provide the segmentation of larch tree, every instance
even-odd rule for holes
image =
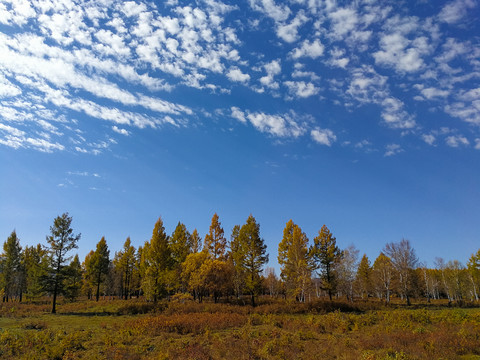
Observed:
[[[72,219],[67,212],[54,219],[54,224],[50,228],[51,235],[47,236],[46,239],[49,246],[49,261],[50,259],[48,281],[50,290],[53,294],[52,305],[52,313],[56,313],[56,302],[58,294],[63,291],[63,285],[65,277],[66,277],[65,270],[66,263],[70,261],[71,257],[67,254],[72,250],[78,248],[77,243],[81,237],[81,234],[75,235],[71,227]]]
[[[200,252],[202,247],[202,240],[198,233],[197,229],[194,229],[191,235],[191,252],[194,253]]]
[[[0,283],[4,291],[3,301],[7,302],[21,291],[19,287],[21,281],[23,269],[22,268],[22,249],[15,230],[14,230],[4,243],[3,246],[3,252],[0,256]]]
[[[174,272],[176,273],[174,278],[175,284],[174,286],[176,290],[183,288],[183,291],[186,284],[182,284],[181,277],[182,264],[190,253],[191,251],[191,236],[186,227],[183,223],[179,222],[178,223],[173,233],[169,239],[169,244],[172,260],[172,264]]]
[[[108,275],[110,262],[109,255],[110,253],[106,241],[103,236],[96,246],[96,249],[86,265],[88,275],[96,289],[96,301],[99,301],[100,293],[100,288],[101,284],[105,281],[106,276]]]
[[[84,272],[84,280],[82,289],[82,293],[86,294],[89,301],[92,298],[94,289],[93,278],[92,280],[91,275],[88,270],[90,266],[90,263],[94,253],[94,250],[90,250],[90,252],[86,255],[83,263],[82,264],[82,268]]]
[[[143,274],[142,285],[144,292],[156,302],[160,298],[167,295],[171,287],[172,279],[171,269],[173,261],[172,260],[168,237],[166,234],[162,219],[160,217],[155,224],[150,242],[146,242],[142,250],[141,266]]]
[[[179,221],[172,235],[169,239],[169,243],[171,254],[172,259],[174,263],[179,265],[184,262],[186,258],[191,252],[191,235],[184,224]]]
[[[244,250],[240,241],[240,225],[235,225],[232,230],[231,238],[229,246],[229,260],[231,264],[233,271],[233,284],[235,293],[238,299],[243,292],[245,285],[245,270],[243,266]]]
[[[370,264],[370,260],[368,258],[366,254],[364,254],[361,259],[357,270],[356,278],[358,285],[359,290],[362,298],[367,297],[367,299],[370,294],[372,289],[372,269]]]
[[[210,225],[208,234],[206,234],[204,242],[204,247],[211,255],[215,260],[219,260],[224,261],[226,258],[225,254],[226,248],[226,239],[224,236],[224,231],[219,220],[219,216],[215,213],[212,218],[211,225]]]
[[[331,301],[337,285],[337,275],[336,273],[337,267],[342,257],[342,252],[336,244],[336,239],[327,227],[326,225],[323,225],[317,237],[314,238],[314,243],[311,251],[317,269],[319,269],[319,276],[321,280],[321,285],[322,289],[328,292],[329,298]]]
[[[414,274],[413,271],[418,263],[418,259],[413,248],[408,239],[403,239],[398,243],[389,243],[385,245],[384,252],[391,260],[399,281],[399,286],[400,294],[405,298],[408,305],[410,305],[410,297],[413,289],[412,284]]]
[[[48,271],[48,252],[43,248],[41,244],[37,244],[36,246],[27,246],[25,247],[23,259],[26,279],[25,289],[25,293],[27,300],[34,300],[39,298],[44,292],[44,281],[47,277]]]
[[[278,262],[281,268],[281,277],[285,283],[287,294],[291,295],[301,302],[305,301],[307,291],[310,285],[311,280],[312,262],[309,254],[308,241],[306,234],[302,231],[300,227],[291,220],[289,220],[284,228],[282,241],[279,243],[278,252]]]
[[[243,257],[242,258],[242,265],[245,275],[245,288],[251,295],[251,300],[252,306],[255,306],[255,296],[259,293],[262,283],[261,277],[260,275],[264,266],[268,261],[268,254],[266,254],[266,245],[264,241],[260,236],[260,226],[251,214],[244,225],[240,228],[239,235],[239,240],[241,245]]]
[[[131,290],[133,274],[135,269],[136,258],[135,254],[136,254],[134,246],[131,245],[131,240],[128,236],[125,242],[121,251],[117,253],[115,262],[115,266],[117,270],[120,275],[120,280],[121,294],[126,301],[131,293]]]

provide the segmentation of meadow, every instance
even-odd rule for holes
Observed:
[[[444,302],[418,304],[408,307],[398,304],[386,306],[374,301],[349,303],[340,301],[322,301],[299,303],[262,299],[256,307],[230,303],[198,303],[180,298],[155,304],[137,300],[102,300],[98,302],[85,300],[74,303],[60,302],[57,314],[50,314],[50,302],[24,303],[12,302],[0,304],[0,358],[5,359],[361,359],[365,360],[382,359],[480,359],[480,307],[450,307]]]

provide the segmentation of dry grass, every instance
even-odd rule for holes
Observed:
[[[48,314],[49,303],[25,304],[11,303],[0,308],[0,358],[5,359],[225,359],[362,359],[366,360],[413,359],[480,359],[480,308],[447,308],[439,304],[409,308],[398,306],[385,307],[379,303],[363,303],[321,302],[305,304],[278,302],[265,302],[257,307],[207,303],[199,304],[194,302],[149,304],[138,300],[126,301],[115,300],[95,302],[84,301],[72,304],[61,304],[57,315]]]

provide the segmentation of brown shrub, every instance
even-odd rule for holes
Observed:
[[[222,330],[242,326],[248,321],[248,317],[244,315],[232,313],[190,313],[188,314],[182,314],[168,315],[162,314],[155,316],[151,316],[132,321],[126,326],[130,326],[137,331],[143,334],[156,335],[162,332],[172,332],[180,334],[190,334],[188,333],[199,334],[209,330]]]

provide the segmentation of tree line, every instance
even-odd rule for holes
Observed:
[[[471,256],[465,268],[458,260],[446,262],[440,258],[435,259],[435,268],[428,268],[420,263],[410,242],[406,239],[386,244],[372,264],[365,254],[359,259],[359,250],[352,245],[342,250],[337,246],[336,238],[324,224],[311,243],[300,227],[291,220],[286,223],[278,249],[278,261],[281,271],[279,278],[273,268],[265,268],[269,258],[264,240],[260,235],[260,226],[251,214],[242,225],[234,225],[228,242],[218,215],[214,214],[207,234],[202,239],[195,228],[190,234],[184,224],[179,222],[172,234],[168,236],[161,218],[155,223],[151,239],[135,249],[128,237],[120,250],[112,257],[104,236],[81,262],[78,255],[73,256],[72,251],[77,248],[82,234],[74,234],[71,217],[65,213],[55,218],[46,239],[46,244],[22,247],[14,230],[5,242],[0,259],[0,295],[4,301],[33,301],[47,295],[52,297],[52,313],[56,312],[57,297],[61,295],[72,302],[82,295],[98,301],[101,296],[121,298],[143,297],[154,302],[164,298],[179,297],[191,297],[201,303],[205,297],[212,297],[215,303],[222,297],[248,298],[254,307],[258,296],[262,294],[304,302],[323,297],[333,298],[344,297],[351,301],[376,297],[388,303],[393,295],[399,297],[409,304],[412,297],[423,297],[427,300],[445,298],[450,301],[477,300],[480,281],[480,250]]]

